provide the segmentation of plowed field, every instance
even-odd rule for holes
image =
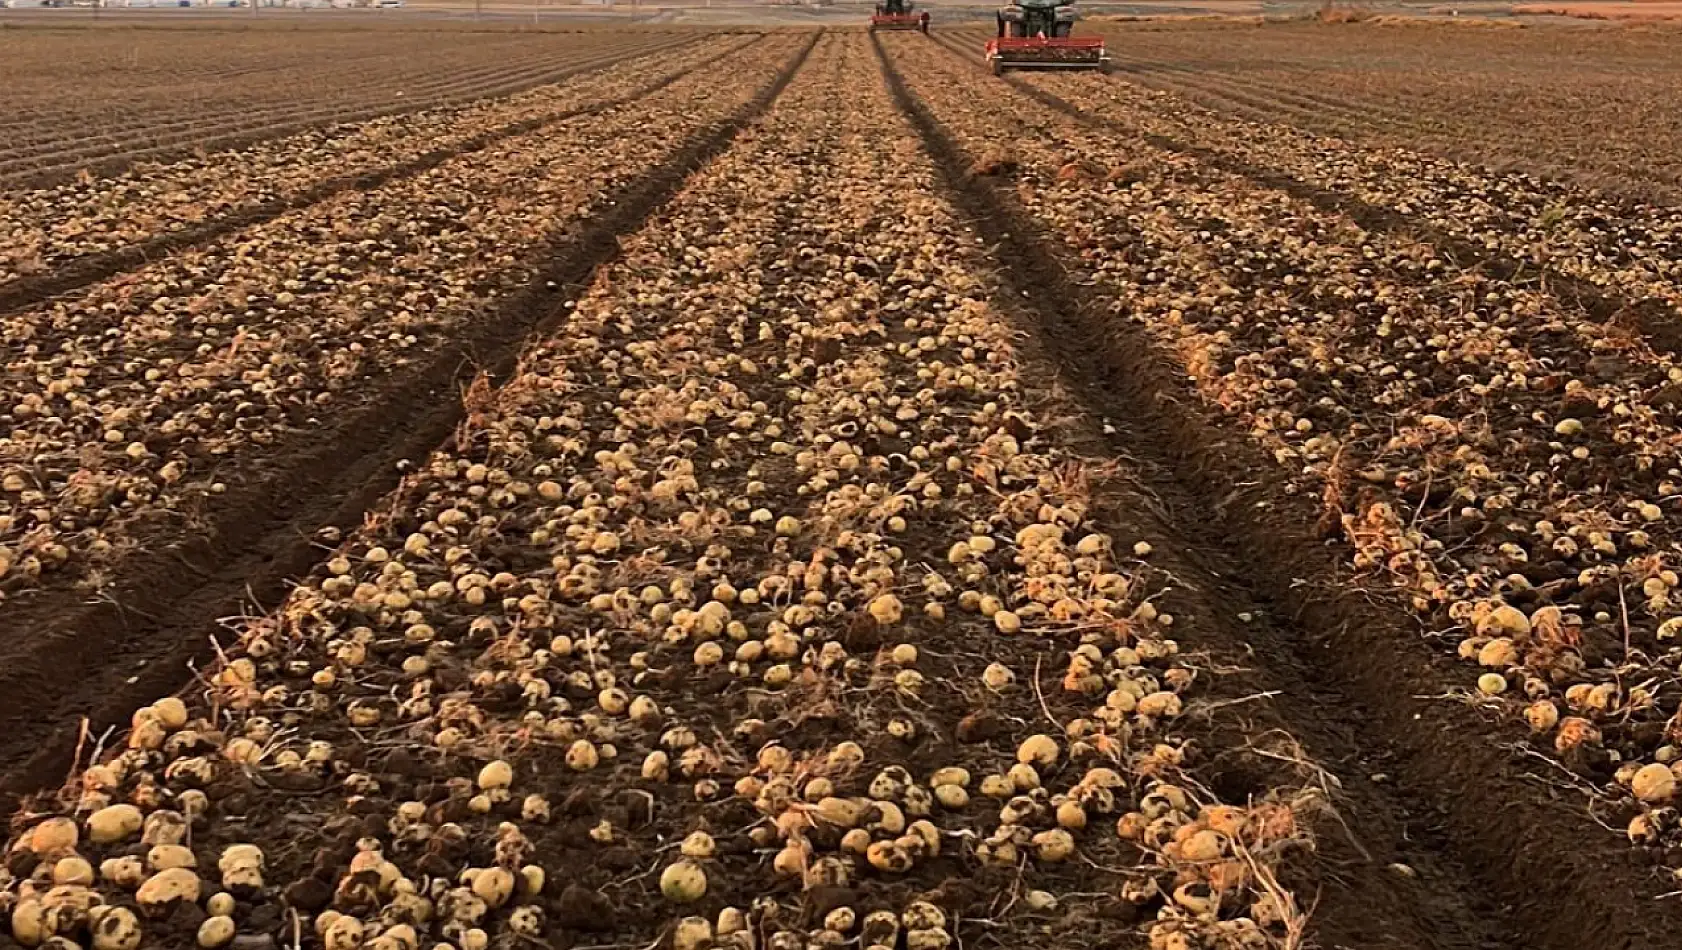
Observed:
[[[1235,108],[1129,72],[989,75],[978,58],[984,31],[933,32],[488,34],[450,54],[512,82],[395,111],[328,89],[319,103],[346,121],[187,133],[199,154],[11,184],[0,207],[0,800],[11,819],[0,888],[0,948],[743,950],[1012,948],[1569,950],[1672,947],[1682,929],[1682,646],[1682,530],[1682,290],[1675,209],[1543,167],[1500,171],[1429,139],[1291,121],[1298,99],[1259,89],[1282,113]],[[172,54],[215,73],[221,54],[185,47]]]

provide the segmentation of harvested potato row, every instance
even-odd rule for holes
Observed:
[[[497,299],[533,279],[542,243],[566,224],[585,220],[621,189],[669,161],[685,141],[741,108],[772,81],[803,41],[789,35],[767,40],[728,63],[704,68],[643,101],[637,110],[579,117],[561,126],[515,137],[419,175],[364,192],[344,194],[100,285],[74,298],[0,318],[0,337],[12,355],[0,394],[0,420],[9,430],[0,453],[0,592],[29,588],[49,571],[83,571],[121,553],[143,531],[176,524],[196,505],[210,503],[244,460],[323,426],[334,412],[353,405],[370,385],[436,350],[451,330],[494,310]],[[740,77],[727,93],[715,88],[726,73]]]
[[[1291,791],[1225,804],[1200,785],[1185,714],[1210,693],[1213,673],[1180,646],[1143,563],[1152,548],[1098,524],[1086,461],[1060,443],[964,232],[937,193],[933,168],[879,81],[864,36],[826,37],[773,109],[687,187],[580,299],[567,330],[529,351],[512,383],[480,400],[452,446],[433,455],[275,614],[247,623],[190,705],[167,699],[139,712],[120,752],[85,771],[70,803],[48,803],[15,840],[6,893],[19,940],[137,930],[200,942],[293,939],[335,950],[551,942],[683,948],[948,948],[987,930],[1021,944],[1090,946],[1095,932],[1164,949],[1274,947],[1299,938],[1303,911],[1274,875],[1278,862],[1309,843]],[[197,871],[168,846],[188,828]]]
[[[211,155],[189,157],[166,164],[146,163],[117,176],[87,179],[0,196],[0,283],[22,277],[43,275],[83,259],[178,232],[263,205],[290,200],[325,182],[378,172],[432,152],[460,146],[474,137],[628,94],[743,44],[741,37],[719,37],[662,53],[657,73],[643,57],[503,98],[330,126]],[[639,53],[647,43],[640,40],[593,56],[607,63]]]
[[[1635,843],[1656,846],[1677,835],[1668,806],[1675,788],[1657,777],[1682,759],[1666,728],[1682,695],[1660,671],[1682,655],[1671,642],[1682,629],[1674,601],[1679,432],[1680,365],[1530,289],[1448,270],[1426,246],[1407,246],[1238,179],[1092,131],[1008,90],[997,101],[1020,132],[1008,155],[990,154],[998,115],[978,115],[968,105],[967,62],[899,56],[907,80],[978,160],[978,172],[1016,175],[1025,206],[1066,242],[1116,307],[1178,358],[1201,393],[1276,457],[1287,490],[1325,500],[1324,527],[1351,543],[1355,567],[1388,579],[1422,616],[1462,631],[1468,697],[1522,715],[1536,733],[1537,750],[1605,786],[1624,803]]]
[[[94,30],[28,31],[13,42],[1,37],[13,90],[0,129],[0,187],[28,187],[28,183],[127,167],[138,162],[288,134],[305,128],[503,95],[556,80],[606,42],[624,41],[622,30],[609,38],[597,33],[462,36],[428,30],[416,33],[283,31],[259,29],[237,36],[226,31],[169,31],[168,42],[136,46],[128,33]],[[657,44],[671,36],[655,32],[645,38]]]
[[[1664,103],[1676,67],[1662,33],[1620,29],[1565,35],[1550,29],[1521,29],[1518,19],[1479,21],[1475,30],[1392,30],[1393,24],[1420,25],[1419,21],[1392,20],[1347,31],[1308,23],[1277,29],[1232,31],[1217,42],[1203,29],[1135,31],[1122,25],[1098,27],[1112,38],[1112,59],[1129,81],[1162,87],[1227,112],[1344,136],[1377,148],[1396,147],[1472,158],[1500,168],[1518,168],[1601,187],[1675,199],[1682,177],[1673,146],[1682,128]],[[1642,135],[1610,134],[1609,115]],[[1375,44],[1387,50],[1382,62],[1369,55]]]
[[[1564,272],[1627,300],[1653,299],[1682,310],[1682,211],[1672,206],[1624,201],[1589,188],[1543,179],[1520,172],[1502,172],[1402,148],[1376,148],[1275,123],[1247,121],[1200,108],[1172,95],[1084,75],[1051,85],[1042,79],[1030,80],[1068,101],[1114,122],[1242,159],[1258,168],[1282,170],[1302,181],[1429,224],[1441,233],[1522,261]]]

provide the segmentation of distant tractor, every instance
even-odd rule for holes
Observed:
[[[1107,61],[1104,40],[1100,37],[1075,37],[1070,34],[1077,17],[1073,0],[1015,0],[997,12],[997,36],[986,43],[985,58],[995,75],[1008,68],[1051,68],[1106,69]]]
[[[870,29],[873,33],[878,30],[921,30],[924,34],[928,32],[930,17],[928,12],[914,13],[912,0],[883,0],[875,6],[875,12],[870,21]]]

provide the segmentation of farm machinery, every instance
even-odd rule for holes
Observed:
[[[876,6],[870,22],[870,29],[873,33],[878,30],[920,30],[926,34],[929,26],[930,16],[928,12],[914,13],[912,0],[882,0]]]
[[[1077,17],[1073,0],[1013,0],[997,13],[997,36],[986,43],[985,58],[995,75],[1012,68],[1049,68],[1106,69],[1108,65],[1104,40],[1097,36],[1075,37],[1070,34]]]

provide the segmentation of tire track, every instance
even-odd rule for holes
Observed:
[[[1323,212],[1344,215],[1366,230],[1429,244],[1460,269],[1476,267],[1493,278],[1519,286],[1543,289],[1594,322],[1623,328],[1641,335],[1657,350],[1673,357],[1682,357],[1682,315],[1661,300],[1630,299],[1563,271],[1487,249],[1391,210],[1213,150],[1140,129],[1088,111],[1017,76],[1008,73],[998,79],[1052,109],[1090,127],[1140,139],[1160,150],[1190,157],[1214,169],[1289,195]],[[941,36],[932,39],[951,53],[979,63],[980,55]]]
[[[72,590],[10,609],[0,633],[0,730],[0,812],[11,813],[20,795],[58,782],[78,741],[61,727],[87,710],[91,735],[117,723],[146,699],[178,687],[184,666],[211,653],[224,618],[272,607],[285,594],[290,578],[308,569],[318,555],[317,543],[360,523],[367,508],[397,485],[400,462],[422,456],[448,439],[467,412],[457,392],[478,376],[494,381],[511,373],[527,338],[556,331],[598,268],[620,255],[620,236],[636,231],[679,191],[690,175],[717,156],[782,94],[822,35],[814,32],[760,93],[730,118],[690,138],[664,166],[613,196],[609,211],[573,230],[556,233],[543,257],[552,262],[519,293],[420,368],[371,392],[364,406],[341,419],[336,429],[247,487],[230,493],[193,536],[167,550],[152,551],[112,596],[89,602]]]
[[[26,309],[57,296],[73,292],[143,266],[172,253],[198,246],[352,191],[368,191],[391,182],[419,175],[455,158],[481,151],[499,142],[573,119],[617,109],[656,93],[692,73],[736,53],[762,38],[757,37],[709,59],[674,73],[622,97],[516,122],[376,171],[331,178],[292,196],[256,205],[207,223],[157,236],[116,250],[88,257],[45,275],[17,279],[0,285],[0,314]],[[709,35],[591,63],[567,75],[576,76],[703,41]]]
[[[898,99],[939,161],[955,199],[988,244],[1046,349],[1062,361],[1082,402],[1120,431],[1113,451],[1141,458],[1189,551],[1200,552],[1205,581],[1258,619],[1237,634],[1259,676],[1283,693],[1279,705],[1315,760],[1339,764],[1338,789],[1353,834],[1377,860],[1338,861],[1315,921],[1322,944],[1347,947],[1526,948],[1568,950],[1665,946],[1678,924],[1676,909],[1650,899],[1664,883],[1635,866],[1610,836],[1539,784],[1521,759],[1504,751],[1512,736],[1464,709],[1422,698],[1443,693],[1447,663],[1412,632],[1415,623],[1397,608],[1370,600],[1343,580],[1339,554],[1309,536],[1314,514],[1301,499],[1287,498],[1271,478],[1272,463],[1254,446],[1203,415],[1174,365],[1143,332],[1111,317],[1053,238],[1000,187],[967,173],[968,158],[928,108],[915,99],[884,50],[883,63]]]

